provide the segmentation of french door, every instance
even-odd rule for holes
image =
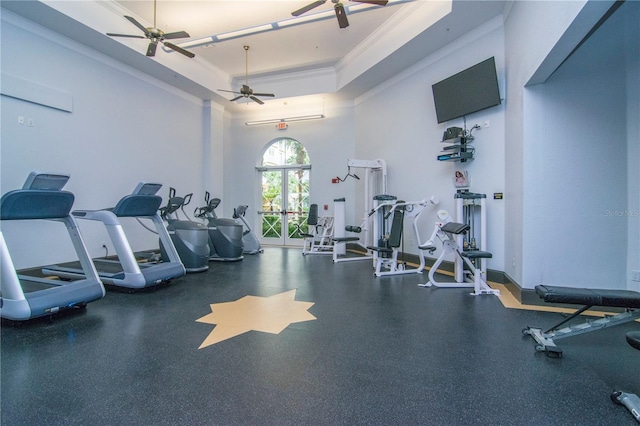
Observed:
[[[261,208],[259,212],[261,217],[261,243],[267,245],[294,246],[302,246],[303,240],[298,233],[307,231],[306,223],[309,207],[309,179],[310,165],[302,166],[287,166],[261,167],[257,169],[261,174]]]

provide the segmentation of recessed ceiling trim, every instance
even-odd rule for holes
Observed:
[[[335,67],[338,79],[337,84],[338,89],[343,87],[396,51],[440,20],[451,13],[453,0],[445,1],[418,1],[409,6],[400,13],[395,15],[380,27],[366,40],[345,56]]]
[[[271,31],[324,20],[334,18],[335,14],[333,10],[328,10],[273,22],[219,34],[204,37],[174,44],[184,49],[199,47],[208,44],[225,41]],[[345,11],[348,15],[367,11],[381,6],[370,4],[360,4],[345,6]],[[393,6],[416,1],[417,0],[390,0],[385,7]],[[172,49],[164,49],[170,53]]]

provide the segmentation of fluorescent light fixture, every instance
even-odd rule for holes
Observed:
[[[286,118],[281,121],[289,122],[302,121],[303,121],[320,119],[325,118],[324,114],[317,114],[315,115],[311,115],[294,117]]]
[[[270,30],[274,28],[273,24],[269,23],[270,24],[265,24],[238,30],[225,33],[219,34],[213,37],[219,40],[225,40],[262,32]]]
[[[289,122],[304,121],[321,119],[325,118],[325,114],[316,114],[314,115],[299,116],[293,117],[289,117],[277,119],[270,119],[253,121],[249,121],[244,124],[247,126],[251,126],[271,124],[276,124],[282,122]]]
[[[204,37],[197,39],[180,43],[180,47],[187,49],[200,46],[207,45],[214,42],[215,41],[213,37],[211,36],[206,36],[208,37]]]
[[[245,123],[246,126],[267,125],[265,124],[274,124],[284,121],[280,119],[269,119],[267,120],[250,121]]]

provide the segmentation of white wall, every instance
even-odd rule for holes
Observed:
[[[73,112],[65,112],[2,95],[1,193],[20,188],[31,170],[70,173],[71,178],[66,188],[76,195],[75,209],[95,209],[112,207],[140,181],[155,181],[163,184],[160,194],[165,200],[171,185],[181,194],[194,191],[201,199],[203,191],[203,164],[209,160],[203,157],[203,115],[202,101],[156,81],[88,49],[2,10],[2,74],[24,79],[29,84],[44,86],[69,94],[73,100]],[[16,266],[20,268],[73,259],[74,255],[71,245],[59,250],[59,241],[68,239],[64,231],[49,235],[47,230],[59,228],[46,222],[36,224],[3,222],[2,227]],[[79,223],[92,256],[105,255],[100,245],[108,240],[102,226],[86,221]],[[157,247],[157,237],[133,223],[131,241],[135,250]],[[26,234],[47,234],[41,241],[29,243]],[[34,127],[18,124],[18,115],[34,121]],[[219,150],[213,143],[208,152]]]
[[[624,97],[624,68],[612,64],[620,63],[621,55],[614,49],[609,49],[610,57],[594,58],[593,54],[583,55],[584,49],[594,50],[603,46],[595,46],[593,37],[557,71],[545,84],[532,87],[526,91],[525,115],[529,117],[525,131],[525,182],[536,182],[525,189],[525,224],[524,245],[528,260],[537,260],[526,271],[524,281],[539,284],[556,284],[569,283],[579,285],[600,283],[604,287],[615,287],[624,281],[627,241],[627,216],[618,217],[616,213],[627,209],[627,162],[626,119]]]
[[[633,238],[633,236],[640,236],[640,168],[637,161],[640,157],[640,45],[640,2],[629,2],[625,5],[630,18],[625,21],[622,31],[624,35],[624,45],[626,50],[625,59],[627,70],[626,81],[627,93],[627,122],[628,160],[627,164],[628,176],[628,232],[629,236],[627,254],[628,271],[640,271],[640,237]],[[627,288],[640,292],[640,283],[631,281],[629,276]]]
[[[493,198],[493,192],[504,192],[504,104],[467,116],[467,128],[480,123],[484,128],[474,131],[475,160],[464,163],[436,161],[444,145],[440,142],[445,128],[453,126],[463,127],[463,119],[437,124],[431,85],[490,57],[495,56],[502,97],[504,97],[504,40],[501,19],[495,19],[419,63],[364,97],[356,107],[357,141],[358,158],[381,158],[387,161],[389,172],[389,193],[405,201],[428,198],[435,194],[441,201],[440,205],[421,215],[419,227],[424,242],[433,230],[437,209],[446,209],[455,220],[455,209],[453,176],[456,169],[468,171],[471,183],[470,191],[487,194],[486,206],[488,226],[486,249],[495,255],[487,264],[490,269],[504,270],[504,202]],[[418,254],[417,244],[410,220],[405,225],[405,251]],[[485,120],[489,122],[489,127],[484,127]]]
[[[529,260],[523,255],[524,201],[523,165],[524,159],[524,88],[534,73],[557,44],[568,27],[582,9],[586,2],[578,1],[556,2],[532,1],[514,2],[505,21],[505,34],[506,82],[508,97],[505,112],[505,136],[509,142],[505,147],[505,168],[506,172],[505,191],[505,272],[520,285],[523,281],[523,265]]]
[[[538,36],[551,57],[564,34],[539,28],[533,31],[523,23],[565,20],[564,16],[571,16],[578,22],[590,11],[570,2],[551,5],[527,2],[515,4],[507,25],[507,62],[512,78],[509,84],[509,93],[520,101],[518,107],[507,109],[507,135],[514,134],[514,150],[507,150],[508,182],[514,181],[514,191],[521,185],[522,204],[508,206],[507,233],[515,235],[514,239],[507,239],[507,246],[513,253],[513,263],[507,267],[507,273],[518,280],[522,287],[531,288],[539,284],[563,285],[579,287],[626,288],[628,281],[628,249],[637,246],[638,231],[632,232],[631,222],[638,222],[625,214],[618,218],[618,212],[626,212],[638,197],[638,185],[629,183],[628,164],[638,164],[637,135],[628,134],[629,111],[637,111],[638,97],[631,99],[627,96],[629,75],[637,77],[637,54],[633,66],[628,64],[628,42],[637,48],[638,38],[625,34],[624,28],[630,26],[637,28],[637,12],[630,13],[627,8],[638,6],[628,2],[585,42],[544,84],[523,88],[539,64],[527,61],[528,68],[522,66],[520,50],[533,44],[521,35]],[[518,235],[522,235],[522,252],[519,246]],[[526,52],[528,58],[542,56]]]

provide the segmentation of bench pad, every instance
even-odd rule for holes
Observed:
[[[539,285],[534,288],[536,292],[545,302],[552,303],[562,303],[593,306],[601,306],[625,308],[640,308],[640,293],[629,290],[603,289],[591,289],[556,286]]]

